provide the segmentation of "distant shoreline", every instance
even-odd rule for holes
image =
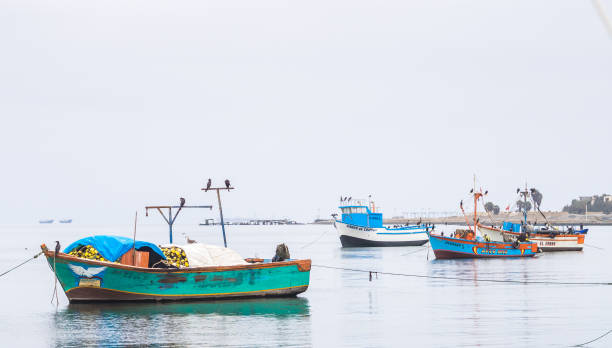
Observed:
[[[594,226],[598,225],[603,226],[612,226],[612,214],[608,215],[601,213],[590,213],[585,219],[585,215],[574,214],[570,214],[566,212],[544,212],[548,221],[552,225],[556,226],[575,225]],[[463,216],[453,216],[449,217],[432,217],[392,219],[385,219],[384,224],[416,224],[419,220],[423,223],[459,225],[466,225],[466,218]],[[498,215],[488,214],[480,211],[477,215],[481,224],[486,225],[501,225],[504,221],[516,223],[523,221],[523,215],[520,213],[503,213]],[[539,213],[529,212],[527,218],[528,222],[538,225],[544,225],[547,221]],[[473,215],[467,214],[469,225],[473,224]]]
[[[566,212],[544,212],[550,224],[556,226],[563,226],[570,225],[577,226],[581,224],[585,226],[612,226],[612,214],[594,213],[589,213],[587,217],[583,214],[570,214]],[[384,219],[384,224],[389,225],[397,224],[402,225],[407,224],[426,223],[441,225],[445,224],[450,225],[457,225],[466,226],[466,219],[464,216],[451,216],[447,217],[428,217],[406,218],[396,218]],[[523,221],[523,215],[517,212],[509,213],[502,213],[498,215],[491,214],[491,216],[484,212],[479,212],[477,216],[480,220],[480,223],[486,225],[500,225],[505,221],[516,223]],[[528,222],[540,225],[544,225],[546,221],[539,213],[528,212]],[[328,220],[319,220],[309,224],[331,225],[335,221],[330,219]],[[473,215],[468,214],[469,225],[473,225]]]

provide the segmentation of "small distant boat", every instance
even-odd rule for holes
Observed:
[[[54,219],[49,219],[47,220],[39,220],[39,223],[42,224],[50,224],[54,222]]]
[[[522,235],[526,235],[530,240],[538,244],[539,248],[543,251],[581,251],[583,248],[585,236],[588,231],[581,226],[579,230],[575,230],[571,227],[564,231],[556,228],[549,224],[547,218],[539,208],[539,204],[533,198],[534,192],[539,193],[536,189],[531,189],[531,194],[526,187],[524,191],[516,190],[522,195],[526,206],[528,197],[532,198],[534,206],[546,221],[546,226],[542,228],[537,228],[527,222],[527,211],[523,208],[523,220],[519,225],[518,223],[504,222],[501,227],[488,226],[478,223],[478,228],[481,232],[490,236],[492,240],[510,242],[516,240]]]
[[[64,220],[59,220],[60,223],[72,223],[72,219],[62,219]]]
[[[477,203],[480,198],[484,196],[483,192],[478,192],[474,189],[472,192],[474,199],[474,211],[473,230],[463,209],[463,202],[461,202],[460,207],[466,219],[467,229],[458,229],[450,236],[440,235],[429,233],[430,244],[437,259],[476,258],[499,258],[522,257],[533,257],[539,252],[537,243],[528,242],[524,236],[513,242],[505,242],[491,241],[488,237],[484,238],[478,234]]]
[[[374,203],[370,201],[366,206],[364,200],[352,199],[349,200],[345,198],[341,203],[340,209],[342,213],[341,220],[335,220],[334,225],[338,232],[341,243],[343,247],[380,247],[403,246],[419,246],[428,242],[427,232],[431,227],[422,224],[393,227],[383,226],[383,218],[382,213],[377,213]]]

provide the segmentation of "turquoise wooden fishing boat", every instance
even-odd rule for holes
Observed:
[[[117,236],[93,236],[84,238],[73,243],[60,253],[59,242],[53,252],[43,244],[41,248],[51,268],[70,302],[123,301],[156,301],[203,300],[273,296],[294,296],[307,290],[310,278],[311,260],[291,260],[287,249],[284,256],[275,255],[274,261],[259,259],[242,259],[236,254],[237,258],[231,262],[190,264],[186,262],[178,264],[170,262],[163,250],[153,243],[136,240],[136,221],[133,239]],[[147,206],[145,210],[154,209],[159,211],[169,226],[169,242],[173,243],[172,232],[173,223],[183,208],[213,208],[209,206],[187,206],[181,197],[179,206]],[[216,190],[220,208],[221,204],[219,190],[233,190],[227,179],[224,188],[206,188],[206,190]],[[221,208],[220,209],[224,246],[227,249],[227,243]],[[162,209],[168,209],[168,215],[163,214]]]
[[[259,259],[245,259],[248,264],[231,266],[194,267],[174,269],[155,268],[134,266],[105,261],[89,260],[50,250],[43,243],[41,247],[50,265],[70,302],[115,301],[156,301],[201,300],[273,296],[294,296],[307,290],[310,276],[311,260],[291,260],[276,262]]]

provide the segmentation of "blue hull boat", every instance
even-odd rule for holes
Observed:
[[[459,238],[445,237],[444,236],[429,234],[430,244],[437,259],[474,258],[496,258],[519,257],[534,257],[538,250],[537,244],[533,243],[513,243],[477,241]]]

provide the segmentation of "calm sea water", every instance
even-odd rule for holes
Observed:
[[[368,274],[312,267],[310,289],[298,298],[176,303],[70,305],[60,288],[60,303],[58,307],[50,303],[54,284],[53,276],[45,261],[41,257],[0,278],[0,341],[3,346],[110,346],[115,345],[202,346],[542,346],[569,346],[585,342],[612,329],[612,285],[527,285],[416,278],[381,275],[369,282]],[[612,234],[609,227],[592,227],[585,242],[603,249],[587,246],[583,252],[546,253],[535,259],[491,260],[435,260],[427,247],[368,248],[342,249],[333,226],[302,225],[298,226],[228,226],[228,244],[246,257],[272,257],[277,243],[287,242],[293,258],[311,258],[314,264],[412,274],[458,276],[474,279],[495,279],[612,282]],[[54,225],[0,226],[4,241],[0,246],[0,272],[36,253],[43,242],[51,247],[56,239],[64,246],[78,238],[94,234],[115,234],[131,236],[131,226]],[[222,244],[220,227],[176,225],[174,241],[183,239],[182,233],[201,242]],[[139,238],[161,243],[167,242],[167,227],[160,225],[139,226]],[[612,334],[590,345],[594,347],[612,347]],[[303,247],[319,237],[317,243]]]

